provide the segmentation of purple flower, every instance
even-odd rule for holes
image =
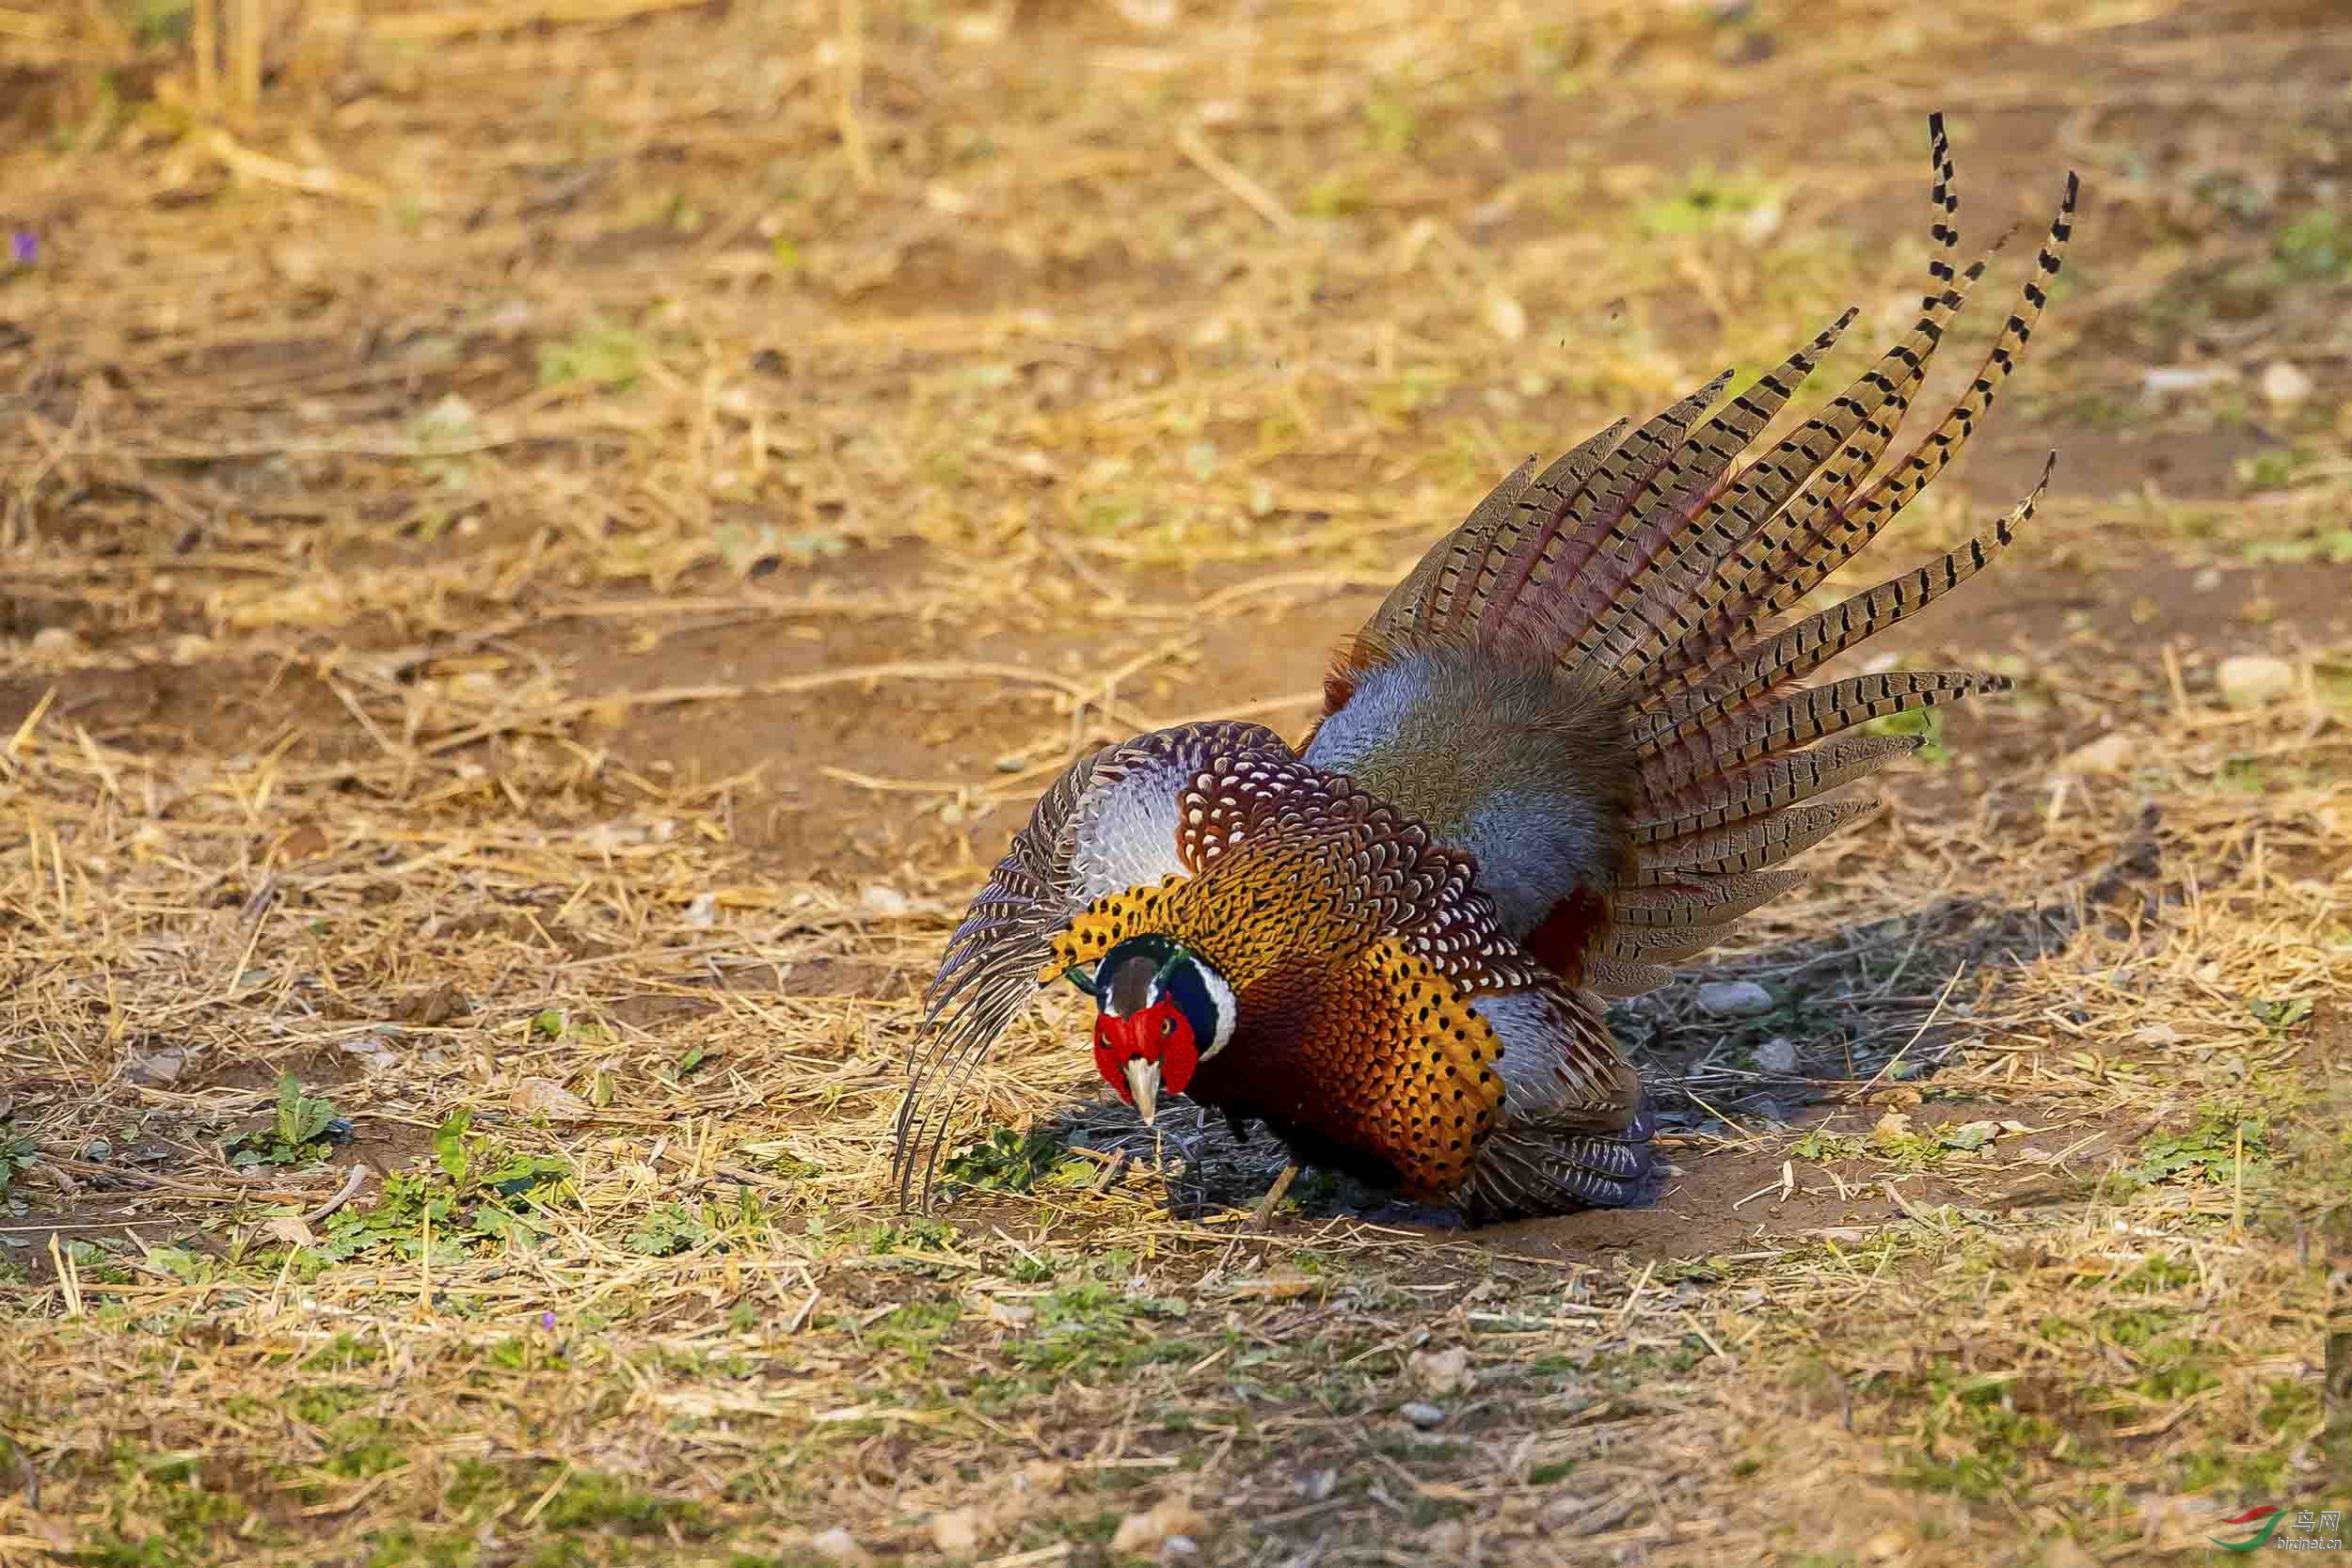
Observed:
[[[16,264],[28,267],[34,264],[39,256],[39,244],[36,235],[28,230],[17,230],[12,233],[10,243],[11,257]]]
[[[556,1328],[557,1324],[556,1316],[550,1309],[542,1313],[540,1317],[540,1324],[544,1331],[552,1333]]]

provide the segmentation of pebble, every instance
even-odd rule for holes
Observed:
[[[862,893],[862,900],[867,910],[884,916],[902,915],[908,911],[910,904],[904,894],[884,884],[876,883],[866,887]]]
[[[1790,1074],[1797,1070],[1798,1054],[1795,1041],[1786,1037],[1775,1037],[1756,1046],[1753,1053],[1756,1068],[1760,1070],[1779,1074]]]
[[[1145,1512],[1129,1514],[1120,1522],[1111,1544],[1114,1554],[1154,1555],[1171,1539],[1182,1537],[1196,1541],[1206,1529],[1208,1521],[1182,1496],[1166,1497]]]
[[[1407,1356],[1407,1370],[1424,1392],[1437,1395],[1452,1393],[1465,1386],[1470,1380],[1468,1352],[1457,1346],[1435,1352],[1414,1351]]]
[[[174,1051],[162,1051],[132,1058],[125,1066],[125,1074],[133,1083],[152,1086],[165,1086],[176,1083],[184,1069],[186,1058],[184,1053]]]
[[[2314,388],[2312,376],[2292,361],[2280,360],[2268,365],[2262,373],[2259,384],[2264,398],[2276,408],[2289,409],[2298,406],[2310,398]]]
[[[1422,1402],[1408,1402],[1399,1405],[1398,1414],[1420,1430],[1429,1430],[1442,1424],[1446,1413],[1438,1406]]]
[[[93,1163],[103,1163],[111,1159],[114,1151],[110,1143],[103,1139],[96,1139],[87,1143],[81,1151],[81,1158]]]
[[[525,1078],[516,1084],[510,1096],[510,1109],[518,1117],[545,1116],[552,1121],[578,1121],[594,1117],[594,1109],[587,1101],[549,1078],[533,1076]]]
[[[2223,659],[2216,670],[2216,682],[2225,704],[2233,708],[2259,707],[2293,692],[2297,685],[2296,669],[2285,660],[2266,655],[2238,655]]]
[[[857,1565],[866,1564],[872,1560],[845,1528],[834,1527],[811,1536],[809,1544],[811,1550],[818,1557],[830,1562]]]
[[[1707,982],[1699,987],[1697,999],[1701,1009],[1718,1016],[1749,1016],[1772,1011],[1775,1004],[1770,992],[1760,984],[1751,981]]]
[[[1503,343],[1517,343],[1525,338],[1528,330],[1528,316],[1525,308],[1513,296],[1499,287],[1489,287],[1483,302],[1486,325]]]
[[[2237,371],[2228,366],[2165,366],[2153,368],[2144,372],[2142,379],[2143,395],[2153,397],[2201,390],[2214,385],[2238,379]]]
[[[930,1532],[934,1545],[942,1552],[951,1556],[969,1555],[977,1546],[981,1536],[976,1509],[966,1506],[934,1514],[930,1522]]]
[[[2080,776],[2094,776],[2120,773],[2129,769],[2146,747],[2146,742],[2120,733],[2110,733],[2071,752],[2058,764],[2059,773]]]

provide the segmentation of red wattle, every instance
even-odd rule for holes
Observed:
[[[1161,1058],[1162,1088],[1167,1093],[1180,1093],[1184,1091],[1199,1065],[1199,1053],[1189,1028],[1183,1025],[1181,1021],[1175,1035],[1168,1039]]]
[[[1122,1069],[1127,1053],[1104,1043],[1102,1033],[1098,1028],[1094,1049],[1094,1054],[1101,1076],[1113,1086],[1124,1101],[1133,1104],[1132,1091]]]

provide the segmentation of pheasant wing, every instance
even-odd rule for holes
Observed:
[[[1053,939],[1092,898],[1197,867],[1184,854],[1179,791],[1203,767],[1244,757],[1286,763],[1295,755],[1277,734],[1260,725],[1219,721],[1154,731],[1079,759],[1048,787],[948,940],[939,971],[925,991],[923,1019],[909,1051],[909,1082],[895,1128],[894,1174],[902,1205],[911,1199],[915,1167],[922,1164],[925,1196],[934,1177],[950,1113],[963,1085],[993,1042],[1038,994],[1037,974],[1051,954]]]

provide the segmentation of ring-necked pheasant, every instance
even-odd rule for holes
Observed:
[[[1160,1095],[1180,1092],[1278,1133],[1299,1160],[1349,1172],[1478,1220],[1643,1202],[1653,1189],[1650,1119],[1638,1075],[1609,1033],[1601,999],[1640,994],[1799,879],[1777,864],[1874,809],[1875,800],[1819,798],[1918,746],[1917,737],[1845,734],[1867,721],[2006,687],[2002,677],[1964,672],[1894,672],[1805,684],[1816,668],[1980,572],[2031,515],[2050,474],[1986,536],[1814,615],[1793,613],[1807,594],[1872,539],[1960,451],[2029,340],[2070,235],[2074,177],[2021,299],[1972,385],[1926,438],[1868,482],[1984,259],[1956,272],[1953,171],[1940,117],[1932,117],[1931,284],[1913,330],[1832,403],[1765,454],[1734,466],[1854,318],[1852,310],[1713,414],[1728,372],[1630,434],[1621,420],[1537,472],[1533,459],[1504,481],[1393,590],[1332,668],[1323,715],[1297,751],[1257,724],[1223,721],[1156,731],[1080,759],[1049,788],[951,939],[932,988],[897,1137],[902,1202],[917,1164],[935,1167],[947,1106],[970,1068],[1039,988],[1067,976],[1095,998],[1094,1053],[1102,1076],[1149,1121]]]

